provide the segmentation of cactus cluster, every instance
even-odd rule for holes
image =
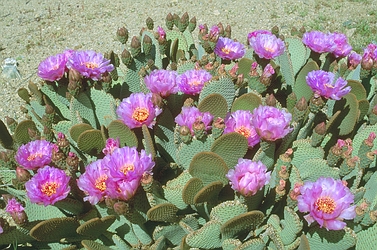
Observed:
[[[197,45],[193,36],[197,21],[186,13],[181,16],[168,14],[166,18],[165,29],[155,27],[152,19],[148,18],[139,35],[128,39],[128,30],[124,27],[117,30],[116,35],[122,46],[121,56],[109,50],[104,56],[115,68],[97,80],[85,78],[72,71],[56,81],[30,82],[27,87],[18,90],[18,94],[26,102],[22,109],[29,119],[19,122],[9,117],[0,122],[0,143],[4,149],[0,153],[0,208],[4,209],[10,197],[15,197],[22,205],[27,218],[20,222],[8,217],[0,218],[0,247],[14,246],[38,249],[317,249],[372,249],[377,243],[377,180],[376,165],[377,143],[373,143],[377,129],[377,90],[376,63],[370,67],[360,64],[352,68],[345,57],[335,57],[330,53],[316,53],[302,42],[303,29],[285,37],[279,36],[279,30],[274,28],[272,34],[283,40],[285,48],[283,53],[272,59],[260,57],[246,44],[244,56],[235,60],[224,59],[214,52],[218,37],[231,37],[231,28],[220,23],[209,32],[207,25],[200,25]],[[89,164],[103,158],[108,138],[118,139],[119,147],[135,147],[148,153],[155,163],[153,174],[144,174],[134,196],[128,200],[106,199],[94,204],[84,201],[85,194],[77,187],[77,181]],[[116,113],[121,101],[134,93],[151,93],[143,79],[157,69],[174,70],[180,75],[190,70],[207,70],[212,76],[197,96],[180,92],[164,97],[153,95],[152,102],[161,109],[153,127],[145,125],[135,128],[128,127]],[[305,183],[317,181],[321,176],[343,181],[354,197],[353,205],[356,215],[353,219],[345,220],[346,226],[339,230],[332,230],[315,222],[309,224],[297,205],[300,189]],[[68,196],[52,205],[45,206],[31,202],[24,185],[36,171],[21,169],[15,156],[21,146],[40,138],[57,145],[49,165],[63,170],[70,178]],[[244,134],[236,132],[224,133],[224,123],[232,112],[243,110],[252,112],[261,105],[272,106],[290,113],[292,117],[287,135],[273,140],[263,139],[251,148]],[[268,184],[251,196],[232,189],[227,175],[237,164],[241,158],[263,163],[271,175]],[[307,74],[316,70],[324,70],[344,79],[352,89],[339,100],[325,99],[316,95],[307,83]],[[183,107],[197,107],[200,112],[208,112],[214,117],[210,130],[203,129],[203,123],[194,124],[193,129],[177,125],[175,119]],[[269,75],[263,71],[269,64],[274,72]]]

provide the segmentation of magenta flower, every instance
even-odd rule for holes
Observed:
[[[143,93],[132,93],[128,98],[124,98],[117,109],[116,112],[120,118],[129,128],[134,129],[132,128],[142,127],[144,124],[149,127],[152,128],[155,123],[155,118],[163,111],[159,107],[155,106],[152,102],[152,93],[145,94]]]
[[[212,75],[208,72],[206,70],[202,70],[202,69],[198,70],[192,69],[194,70],[189,70],[182,74],[178,76],[176,80],[178,87],[180,91],[186,94],[195,95],[200,93],[204,86],[206,82],[210,81],[212,79]]]
[[[109,182],[109,187],[108,196],[109,198],[121,200],[126,201],[133,197],[137,190],[140,184],[140,179],[133,179],[131,180],[122,180],[114,182]]]
[[[257,55],[261,58],[270,59],[272,59],[283,54],[285,49],[285,45],[283,41],[279,38],[272,34],[257,34],[253,41],[250,45],[254,50]]]
[[[180,126],[187,126],[190,130],[192,135],[194,135],[194,131],[193,126],[195,122],[201,122],[205,125],[205,129],[203,130],[207,131],[211,129],[211,123],[213,119],[213,116],[208,112],[201,112],[198,108],[194,107],[187,107],[183,106],[182,109],[181,113],[175,118],[175,122]]]
[[[335,33],[331,33],[330,36],[333,41],[336,45],[335,49],[332,52],[336,58],[341,57],[345,57],[351,52],[352,48],[352,47],[348,42],[347,36],[341,33],[333,32]]]
[[[85,172],[81,175],[77,181],[77,184],[80,190],[81,190],[87,195],[83,200],[88,201],[93,205],[94,205],[103,200],[107,193],[108,187],[108,183],[112,180],[109,173],[109,169],[105,165],[102,159],[90,163],[85,169]]]
[[[110,154],[110,156],[115,149],[120,147],[120,142],[119,138],[116,139],[112,138],[108,138],[106,141],[106,143],[105,148],[101,151],[106,155]]]
[[[215,54],[222,58],[222,59],[229,60],[233,60],[238,59],[243,57],[246,51],[244,45],[240,43],[226,37],[219,37],[218,42],[217,40],[216,46],[214,50]]]
[[[21,203],[16,200],[17,199],[13,197],[7,201],[6,210],[11,216],[17,225],[18,224],[22,224],[26,222],[27,222],[27,216],[25,212],[24,213],[24,208]]]
[[[262,78],[270,78],[275,72],[275,71],[272,65],[271,64],[267,64],[263,71],[262,76]]]
[[[318,31],[310,31],[312,32],[307,32],[303,35],[302,42],[313,51],[317,52],[318,53],[332,52],[337,48],[337,44],[334,42],[334,38],[329,34],[326,34],[322,32]]]
[[[263,106],[261,105],[253,110],[252,119],[252,123],[254,127],[260,138],[266,141],[274,141],[278,139],[282,138],[292,131],[290,124],[292,117],[290,113],[271,106]]]
[[[160,38],[163,39],[165,39],[166,35],[166,33],[164,29],[162,27],[158,26],[157,29],[157,33],[158,33]]]
[[[372,43],[368,45],[364,50],[361,62],[361,66],[365,69],[368,70],[372,69],[373,66],[377,64],[377,44],[374,44]]]
[[[271,34],[273,33],[268,30],[258,30],[251,32],[248,34],[248,38],[247,38],[249,42],[249,45],[251,45],[255,43],[255,38],[260,34],[264,34],[273,35]]]
[[[342,220],[346,219],[350,220],[356,217],[355,206],[350,206],[354,201],[354,196],[349,189],[345,186],[341,180],[335,180],[329,177],[321,177],[315,182],[306,182],[300,189],[301,194],[297,198],[299,212],[309,212],[309,214],[304,217],[309,224],[317,221],[320,227],[324,227],[328,230],[342,230],[347,224]]]
[[[100,80],[102,74],[106,72],[110,72],[114,70],[114,65],[110,64],[110,60],[105,59],[101,53],[97,53],[91,50],[85,51],[77,51],[71,55],[68,61],[67,66],[69,69],[73,69],[79,72],[83,77],[90,78],[96,81]]]
[[[348,63],[348,67],[353,69],[357,67],[361,62],[362,58],[362,56],[355,52],[351,52],[348,56],[347,61]]]
[[[247,110],[237,110],[229,115],[225,120],[225,128],[223,133],[225,134],[233,132],[236,132],[244,136],[248,141],[248,145],[249,147],[253,147],[254,146],[260,142],[260,138],[251,122],[252,116],[251,112]]]
[[[251,196],[256,194],[258,190],[261,190],[265,185],[269,183],[270,179],[271,172],[267,172],[267,168],[261,161],[255,162],[248,159],[244,159],[240,158],[237,164],[234,169],[230,169],[226,175],[230,182],[232,189],[238,192],[246,197]]]
[[[30,170],[34,170],[49,164],[51,161],[52,156],[53,144],[45,140],[36,140],[20,146],[15,156],[17,163],[26,169]]]
[[[50,56],[40,63],[38,67],[38,76],[45,80],[50,81],[56,81],[61,79],[64,75],[66,70],[66,66],[67,60],[65,54],[56,54],[58,55]]]
[[[57,202],[66,198],[70,192],[70,188],[68,184],[70,177],[67,176],[64,171],[53,167],[45,166],[37,170],[39,171],[27,182],[25,184],[27,195],[32,203],[44,204],[44,206],[51,205]]]
[[[112,181],[128,180],[141,179],[143,175],[147,174],[152,175],[152,170],[155,164],[152,158],[151,154],[146,154],[145,150],[141,150],[140,155],[135,147],[123,147],[114,150],[112,154],[104,157],[104,163],[109,169]]]
[[[178,88],[176,84],[177,73],[178,72],[169,70],[160,69],[158,70],[153,70],[149,75],[145,76],[144,81],[147,87],[151,92],[155,94],[159,94],[160,96],[165,97],[169,96],[170,94],[174,94],[178,92]]]
[[[351,87],[349,86],[346,87],[347,81],[340,77],[336,79],[334,73],[321,70],[316,70],[308,73],[306,77],[306,81],[314,93],[315,97],[321,96],[327,99],[340,100],[343,96],[347,94],[351,91]]]

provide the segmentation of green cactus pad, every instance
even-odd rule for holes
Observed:
[[[26,233],[22,230],[16,228],[16,227],[12,227],[0,234],[0,246],[8,245],[12,244],[16,242],[19,244],[35,241],[35,239]],[[26,226],[25,224],[24,229],[26,229],[26,231],[28,231],[38,223],[40,222],[38,221],[34,221],[36,222],[29,222]]]
[[[134,132],[120,120],[114,120],[109,124],[108,129],[109,138],[115,138],[113,139],[119,138],[121,146],[136,147],[138,146],[138,140]]]
[[[72,139],[77,142],[78,141],[78,137],[84,132],[88,130],[92,130],[93,128],[92,126],[86,123],[79,123],[81,124],[76,124],[71,127],[69,131],[69,133]]]
[[[237,201],[226,201],[218,205],[211,210],[210,217],[211,220],[216,220],[223,224],[227,221],[239,215],[243,214],[247,212],[247,206],[243,204],[236,200]]]
[[[189,70],[195,69],[195,63],[190,61],[185,61],[183,62],[177,66],[177,74],[179,75],[184,73]]]
[[[222,189],[224,185],[223,182],[219,181],[215,181],[205,186],[201,189],[200,189],[196,195],[195,195],[193,200],[194,204],[198,204],[206,202],[216,201],[220,192]]]
[[[235,92],[234,85],[234,84],[231,78],[227,77],[223,77],[218,80],[211,80],[208,84],[204,86],[200,94],[199,95],[199,103],[206,97],[211,94],[212,94],[216,93],[222,95],[226,100],[228,105],[226,106],[230,107],[233,101]]]
[[[112,237],[112,239],[115,244],[115,245],[118,249],[122,249],[127,250],[132,248],[121,238],[121,237],[116,234],[113,234]]]
[[[255,210],[249,212],[238,215],[229,220],[221,226],[221,230],[222,238],[226,239],[231,238],[232,238],[242,232],[255,230],[260,224],[264,219],[264,215],[261,211]]]
[[[164,203],[157,205],[149,209],[147,213],[147,217],[152,221],[172,222],[177,220],[177,216],[176,214],[178,210],[178,208],[174,205],[170,203]]]
[[[100,126],[103,125],[107,127],[110,123],[112,121],[117,119],[116,108],[116,103],[114,97],[108,93],[102,90],[98,90],[94,88],[90,88],[90,98],[92,101],[94,106],[96,117],[98,120]]]
[[[173,179],[168,181],[165,186],[163,186],[165,198],[180,209],[184,209],[188,206],[187,205],[183,199],[183,194],[182,190],[183,190],[186,184],[190,179],[192,176],[187,172],[189,171],[183,171],[179,176]],[[192,199],[194,196],[193,194]]]
[[[21,144],[25,144],[31,141],[30,137],[28,133],[28,129],[35,130],[33,131],[38,131],[36,125],[33,121],[29,120],[24,120],[18,124],[14,132],[13,136],[16,143]]]
[[[231,112],[235,112],[237,110],[248,110],[252,112],[255,108],[259,107],[262,103],[262,100],[260,95],[251,92],[251,93],[244,94],[237,98],[235,100],[232,105],[231,110]]]
[[[191,162],[194,156],[198,153],[205,151],[210,151],[210,149],[214,141],[215,140],[211,137],[207,137],[205,141],[197,140],[195,140],[195,139],[188,144],[185,144],[181,145],[177,152],[177,163],[185,169],[188,169]]]
[[[102,132],[100,130],[92,129],[93,130],[88,130],[80,134],[78,138],[77,144],[80,150],[86,153],[95,155],[100,153],[105,146],[105,140],[104,140]]]
[[[106,246],[100,243],[90,240],[82,240],[81,243],[83,245],[85,249],[90,250],[112,250],[112,248]]]
[[[152,159],[155,159],[156,157],[156,152],[154,147],[154,143],[149,130],[147,126],[144,124],[143,123],[142,130],[142,131],[144,139],[143,141],[145,150],[147,154],[151,154],[152,155]]]
[[[77,236],[76,232],[76,228],[79,226],[79,222],[74,218],[66,217],[61,218],[56,218],[45,220],[39,223],[33,227],[30,231],[30,235],[34,238],[39,241],[45,241],[49,242],[58,241],[63,238],[72,237]]]
[[[186,234],[184,230],[177,224],[171,224],[173,225],[169,225],[156,227],[154,231],[153,232],[153,238],[156,242],[159,238],[163,237],[169,242],[174,245],[180,245],[182,239]]]
[[[57,108],[56,112],[66,119],[70,119],[71,115],[69,108],[70,104],[68,100],[64,97],[62,96],[58,93],[50,89],[51,88],[46,85],[44,85],[41,87],[41,91],[50,99],[52,105]]]
[[[347,86],[350,86],[351,88],[350,94],[351,93],[352,93],[356,96],[357,100],[367,99],[367,93],[364,87],[360,81],[352,80],[347,80]]]
[[[184,35],[180,32],[176,30],[167,30],[166,33],[166,39],[167,41],[171,40],[173,45],[174,41],[177,41],[177,49],[183,50],[184,51],[188,51],[188,44]],[[172,59],[173,59],[177,58],[175,57],[172,55],[171,54]]]
[[[297,166],[298,169],[300,173],[301,179],[304,181],[315,181],[320,177],[331,177],[335,179],[339,179],[340,178],[339,173],[339,169],[337,168],[333,168],[328,165],[326,160],[322,159],[311,159],[304,161],[302,164]]]
[[[71,120],[75,123],[73,124],[78,123],[77,118],[77,114],[94,128],[97,128],[97,120],[94,111],[95,110],[93,106],[92,105],[91,99],[88,97],[86,93],[80,93],[75,99],[74,96],[71,100],[70,110],[71,114]]]
[[[173,117],[169,109],[164,109],[162,113],[157,117],[157,124],[154,129],[155,137],[156,147],[162,156],[166,161],[171,162],[177,162],[176,155],[176,146],[174,142],[175,141],[170,138],[174,138],[174,130],[176,125]]]
[[[25,88],[19,88],[17,92],[18,96],[22,99],[27,103],[31,102],[30,101],[30,96],[28,90]]]
[[[376,134],[377,128],[377,124],[373,125],[365,125],[361,126],[354,138],[352,142],[352,145],[354,149],[352,152],[352,156],[356,156],[358,153],[360,147],[364,140],[367,139],[371,132],[375,132]],[[375,141],[373,148],[371,149],[372,151],[377,149],[377,144]]]
[[[361,231],[357,233],[357,237],[356,250],[366,250],[375,249],[375,248],[377,244],[377,238],[372,236],[374,236],[377,235],[377,224],[374,224],[373,226]]]
[[[219,94],[214,93],[209,95],[203,99],[202,100],[198,105],[198,109],[202,112],[210,112],[213,116],[215,120],[218,117],[225,118],[226,115],[228,111],[228,107],[226,99],[221,95]]]
[[[289,53],[290,58],[292,63],[293,71],[294,75],[296,75],[304,64],[305,64],[310,55],[310,49],[307,47],[302,43],[302,39],[293,37],[289,37],[285,39]]]
[[[191,247],[203,249],[211,249],[220,248],[221,246],[221,238],[220,231],[221,225],[220,221],[212,220],[203,225],[203,227],[196,231],[187,235],[186,239],[186,243]]]
[[[297,76],[295,84],[293,88],[293,92],[296,94],[297,100],[300,100],[303,96],[307,100],[309,100],[313,94],[313,92],[309,86],[306,82],[306,77],[308,73],[314,70],[318,70],[319,68],[315,61],[309,61],[299,72]]]
[[[292,147],[294,151],[294,156],[291,163],[296,166],[302,165],[302,163],[308,159],[323,159],[325,155],[325,153],[323,149],[319,147],[315,147],[317,148],[311,146],[310,140],[305,139],[301,139],[294,142]]]
[[[217,181],[221,181],[225,186],[229,180],[224,176],[228,173],[228,168],[225,161],[218,154],[211,152],[203,152],[196,154],[193,158],[189,168],[189,172],[193,177],[197,177],[203,181],[204,187],[210,183]]]
[[[241,246],[242,242],[238,239],[225,239],[222,243],[222,249],[225,250],[233,250],[240,249],[237,247]]]
[[[70,198],[66,197],[68,198],[66,198],[55,203],[54,206],[55,206],[64,211],[73,215],[78,215],[84,212],[84,204],[82,201]]]
[[[288,51],[284,51],[284,53],[276,58],[277,61],[280,66],[280,70],[284,78],[286,85],[291,86],[293,86],[295,82],[294,75],[295,77],[294,67],[293,69],[292,61],[290,57],[290,55]]]
[[[195,195],[203,188],[203,183],[201,179],[195,177],[188,180],[186,184],[182,190],[182,200],[187,204],[195,204],[194,199]]]
[[[320,228],[318,226],[311,227],[306,235],[310,245],[310,249],[329,249],[327,250],[335,249],[339,250],[344,249],[344,250],[352,248],[356,244],[357,238],[356,234],[352,230],[348,228],[341,230],[328,230],[324,228]]]
[[[242,74],[247,77],[250,72],[253,61],[251,59],[247,58],[243,57],[245,58],[240,59],[238,63],[238,74]],[[251,50],[251,54],[252,56],[252,52]],[[249,49],[248,51],[250,51]]]
[[[0,143],[4,148],[8,149],[12,149],[13,147],[13,139],[8,130],[6,126],[3,122],[4,121],[0,120]]]
[[[286,206],[284,209],[284,220],[281,220],[280,222],[282,226],[281,236],[282,242],[286,245],[292,244],[297,238],[303,227],[303,224],[300,218],[293,209],[290,208]]]
[[[246,138],[240,134],[234,132],[225,134],[218,138],[213,144],[210,151],[222,157],[226,164],[230,168],[234,168],[238,161],[238,159],[244,157],[248,149],[248,142]]]
[[[243,243],[242,245],[237,248],[237,250],[250,250],[248,249],[257,250],[262,250],[266,249],[266,245],[264,241],[260,238],[256,238],[249,240]]]
[[[110,225],[113,224],[116,219],[116,216],[112,215],[111,215],[101,218],[94,218],[85,222],[76,229],[76,232],[81,235],[92,237],[94,239],[98,238],[101,234],[105,232]]]
[[[359,105],[355,95],[351,93],[346,94],[341,100],[336,101],[335,105],[334,106],[333,113],[336,113],[337,111],[341,111],[339,115],[337,117],[335,122],[340,124],[339,125],[338,127],[339,131],[339,135],[346,135],[352,132],[353,131],[359,116]]]
[[[370,104],[367,99],[363,99],[358,101],[359,111],[360,112],[358,117],[358,121],[359,121],[363,120],[366,115],[367,115],[369,111]]]

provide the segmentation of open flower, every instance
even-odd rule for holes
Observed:
[[[254,44],[255,42],[255,38],[260,34],[265,34],[272,35],[272,32],[268,30],[258,30],[251,32],[248,34],[248,38],[247,38],[250,45]]]
[[[24,213],[24,208],[21,203],[16,200],[17,199],[13,197],[7,201],[7,204],[5,209],[11,216],[15,222],[16,224],[20,225],[25,223],[26,221],[27,223],[27,216],[25,212]]]
[[[176,85],[177,72],[176,71],[160,69],[158,70],[153,70],[149,75],[145,76],[144,81],[148,89],[153,93],[158,94],[163,97],[167,97],[171,94],[173,94],[177,93],[178,89]]]
[[[143,93],[132,93],[128,98],[124,98],[117,109],[116,112],[120,118],[129,128],[134,129],[132,128],[142,127],[144,124],[149,127],[152,128],[155,123],[155,117],[159,115],[163,111],[152,103],[152,93],[145,94]]]
[[[315,97],[321,96],[327,99],[340,100],[343,96],[347,94],[351,91],[351,87],[349,86],[346,87],[347,81],[340,77],[336,79],[334,73],[321,70],[316,70],[308,73],[306,77],[306,81],[307,83],[314,93]]]
[[[213,119],[213,116],[208,112],[201,112],[198,108],[194,107],[187,107],[183,106],[182,109],[181,113],[175,118],[175,122],[180,126],[187,126],[190,130],[192,135],[194,135],[194,131],[193,126],[195,122],[203,122],[204,126],[205,126],[204,130],[207,131],[212,128],[211,127],[210,125]]]
[[[147,174],[152,175],[152,170],[155,164],[152,158],[151,154],[146,154],[145,150],[141,150],[139,154],[136,147],[126,147],[115,149],[111,155],[107,155],[104,159],[104,163],[109,169],[112,181],[128,180],[141,179],[143,175]]]
[[[349,189],[345,186],[341,180],[335,180],[329,177],[321,177],[315,182],[306,182],[300,189],[301,194],[297,198],[299,212],[309,212],[309,214],[304,217],[309,224],[317,221],[320,227],[324,227],[328,230],[342,230],[347,224],[342,220],[346,219],[350,220],[356,217],[355,206],[350,206],[354,201],[354,196]]]
[[[107,193],[108,187],[109,178],[110,177],[109,170],[104,164],[102,159],[90,163],[86,168],[85,166],[85,172],[81,175],[77,181],[77,184],[80,190],[82,190],[87,196],[82,200],[89,201],[93,205],[97,204],[99,201],[103,200]]]
[[[217,40],[216,46],[214,50],[215,54],[216,54],[223,59],[228,60],[233,60],[238,59],[243,57],[245,53],[245,49],[244,45],[240,43],[226,37],[219,37],[218,42]]]
[[[46,166],[37,170],[39,171],[27,182],[25,184],[27,195],[32,203],[44,204],[44,206],[51,205],[57,202],[66,198],[70,192],[70,188],[68,184],[70,178],[66,175],[64,171],[50,166]]]
[[[106,72],[110,72],[114,69],[114,65],[110,64],[110,60],[104,58],[103,54],[90,50],[84,51],[77,51],[72,54],[67,63],[67,67],[70,69],[73,69],[79,72],[83,77],[90,78],[97,81],[101,79],[101,75]]]
[[[52,56],[50,56],[40,63],[38,67],[38,76],[45,80],[50,81],[55,81],[59,80],[63,77],[66,70],[66,67],[67,59],[64,53],[63,53]]]
[[[17,163],[26,169],[30,170],[34,170],[49,164],[51,161],[52,156],[53,144],[45,140],[35,140],[23,145],[19,147],[15,157]]]
[[[206,82],[210,81],[212,79],[212,75],[208,72],[205,70],[198,70],[192,69],[194,70],[189,70],[182,74],[178,76],[176,80],[178,87],[180,91],[186,94],[195,95],[199,94],[203,88]]]
[[[266,141],[274,141],[278,139],[282,138],[292,131],[290,124],[292,117],[290,113],[271,106],[264,106],[260,105],[259,107],[254,109],[252,116],[252,123],[256,131],[261,138]]]
[[[336,58],[340,57],[344,57],[348,56],[352,49],[352,47],[348,42],[347,36],[341,33],[333,32],[335,33],[331,33],[330,36],[332,40],[335,44],[336,45],[332,53]]]
[[[335,50],[337,46],[334,42],[333,37],[332,37],[328,34],[318,31],[310,31],[312,32],[307,32],[303,35],[302,42],[313,51],[320,53],[331,52]]]
[[[260,33],[262,34],[257,34],[253,41],[250,45],[254,50],[254,51],[260,58],[271,59],[272,59],[283,54],[285,49],[285,45],[283,41],[279,38],[272,34],[264,34]]]
[[[236,132],[244,136],[248,141],[248,145],[249,147],[253,147],[254,146],[260,142],[260,138],[251,122],[252,116],[251,112],[247,110],[237,110],[229,115],[225,120],[225,128],[223,133],[225,134],[233,132]]]
[[[232,189],[238,192],[244,196],[251,196],[256,194],[258,190],[261,190],[265,185],[269,183],[270,179],[271,172],[267,172],[267,168],[261,161],[255,162],[248,159],[244,159],[240,158],[237,164],[234,169],[230,169],[226,175],[230,182]]]
[[[109,182],[109,187],[108,196],[109,198],[121,200],[126,201],[133,197],[137,190],[140,184],[140,180],[138,179],[135,179],[131,180],[122,180],[114,182]]]

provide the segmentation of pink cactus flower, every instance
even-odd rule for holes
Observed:
[[[200,93],[206,83],[212,79],[212,75],[208,72],[205,70],[199,69],[201,70],[197,70],[193,69],[195,70],[189,70],[182,74],[178,76],[176,80],[179,90],[185,94],[194,95],[196,95]]]
[[[332,53],[336,58],[340,57],[344,57],[348,56],[352,49],[352,47],[348,42],[348,40],[345,34],[335,32],[330,34],[330,37],[336,45],[335,49],[332,52]]]
[[[183,106],[182,109],[181,113],[175,118],[175,122],[180,126],[187,126],[190,130],[192,135],[194,135],[194,131],[193,126],[195,122],[200,121],[198,122],[203,122],[205,126],[205,131],[207,131],[211,129],[211,123],[213,119],[213,116],[208,112],[201,112],[198,108],[194,107],[187,107]]]
[[[299,211],[304,213],[308,212],[308,214],[304,217],[309,224],[317,221],[320,227],[324,227],[328,230],[341,230],[347,225],[343,220],[350,220],[356,218],[355,206],[350,206],[354,201],[354,196],[349,189],[345,186],[341,180],[335,180],[329,177],[320,177],[317,181],[304,183],[300,190],[301,194],[297,198]]]
[[[272,34],[257,34],[253,41],[250,45],[254,50],[254,51],[260,58],[271,59],[272,59],[279,56],[284,53],[285,49],[285,45],[283,41],[279,38]]]
[[[117,109],[116,112],[120,118],[129,128],[134,129],[132,128],[142,127],[144,124],[150,128],[154,126],[155,122],[155,118],[163,111],[152,103],[152,93],[145,94],[143,93],[132,93],[128,98],[124,98]]]
[[[246,51],[244,45],[231,39],[224,37],[219,37],[218,42],[217,40],[216,46],[214,50],[215,54],[219,56],[221,58],[227,60],[233,60],[238,59],[243,57]]]
[[[67,176],[64,171],[50,166],[46,166],[37,170],[39,171],[27,182],[25,184],[27,195],[32,203],[45,204],[43,206],[52,205],[58,201],[65,199],[68,195],[70,191],[69,182],[70,177]]]
[[[252,111],[252,123],[254,127],[260,138],[266,141],[274,141],[284,137],[292,131],[290,124],[292,116],[289,112],[270,106],[262,106],[262,105]]]
[[[112,138],[108,138],[106,141],[106,143],[105,148],[101,151],[106,155],[110,154],[110,156],[115,149],[120,147],[120,142],[119,138],[116,139]]]
[[[140,180],[136,179],[131,179],[133,180],[122,180],[114,182],[109,182],[109,187],[108,196],[109,198],[121,200],[126,201],[133,197],[135,194],[140,184]]]
[[[251,45],[255,43],[255,38],[260,34],[264,34],[273,35],[271,31],[267,30],[257,30],[249,33],[247,38],[250,45]]]
[[[255,162],[248,159],[244,159],[240,158],[237,164],[234,169],[230,169],[226,176],[230,181],[232,189],[238,192],[242,195],[246,197],[254,195],[260,190],[267,184],[269,183],[270,179],[271,172],[267,172],[267,168],[261,161]]]
[[[302,42],[313,51],[317,52],[318,53],[322,53],[331,52],[335,50],[337,46],[334,42],[334,41],[330,35],[319,31],[310,31],[312,32],[307,32],[303,35]]]
[[[31,170],[35,170],[39,168],[49,164],[51,161],[52,156],[53,144],[45,140],[36,140],[20,146],[15,156],[15,158],[18,164],[26,169]]]
[[[347,94],[351,91],[351,87],[349,86],[346,87],[347,81],[340,77],[335,80],[335,74],[331,72],[327,72],[322,70],[316,70],[308,73],[306,77],[306,81],[314,93],[315,97],[321,96],[327,99],[340,100],[343,96]]]
[[[111,61],[104,58],[103,54],[90,50],[85,51],[77,51],[71,55],[67,63],[67,67],[70,69],[73,69],[79,72],[83,76],[97,81],[101,79],[102,74],[106,72],[110,72],[114,70],[114,66],[109,62]]]
[[[64,75],[66,71],[66,67],[67,59],[64,53],[52,56],[50,56],[41,62],[38,67],[38,76],[45,80],[50,81],[56,81],[61,79]]]
[[[248,145],[249,147],[253,147],[259,143],[260,142],[260,138],[251,122],[252,116],[251,112],[247,110],[237,110],[229,115],[225,120],[225,128],[223,133],[225,134],[233,132],[236,132],[244,136],[248,141]]]
[[[151,92],[155,94],[159,94],[162,97],[166,97],[170,95],[170,94],[174,94],[178,92],[178,88],[176,84],[177,73],[176,71],[160,69],[158,70],[153,70],[149,75],[145,76],[144,81],[147,87]]]

